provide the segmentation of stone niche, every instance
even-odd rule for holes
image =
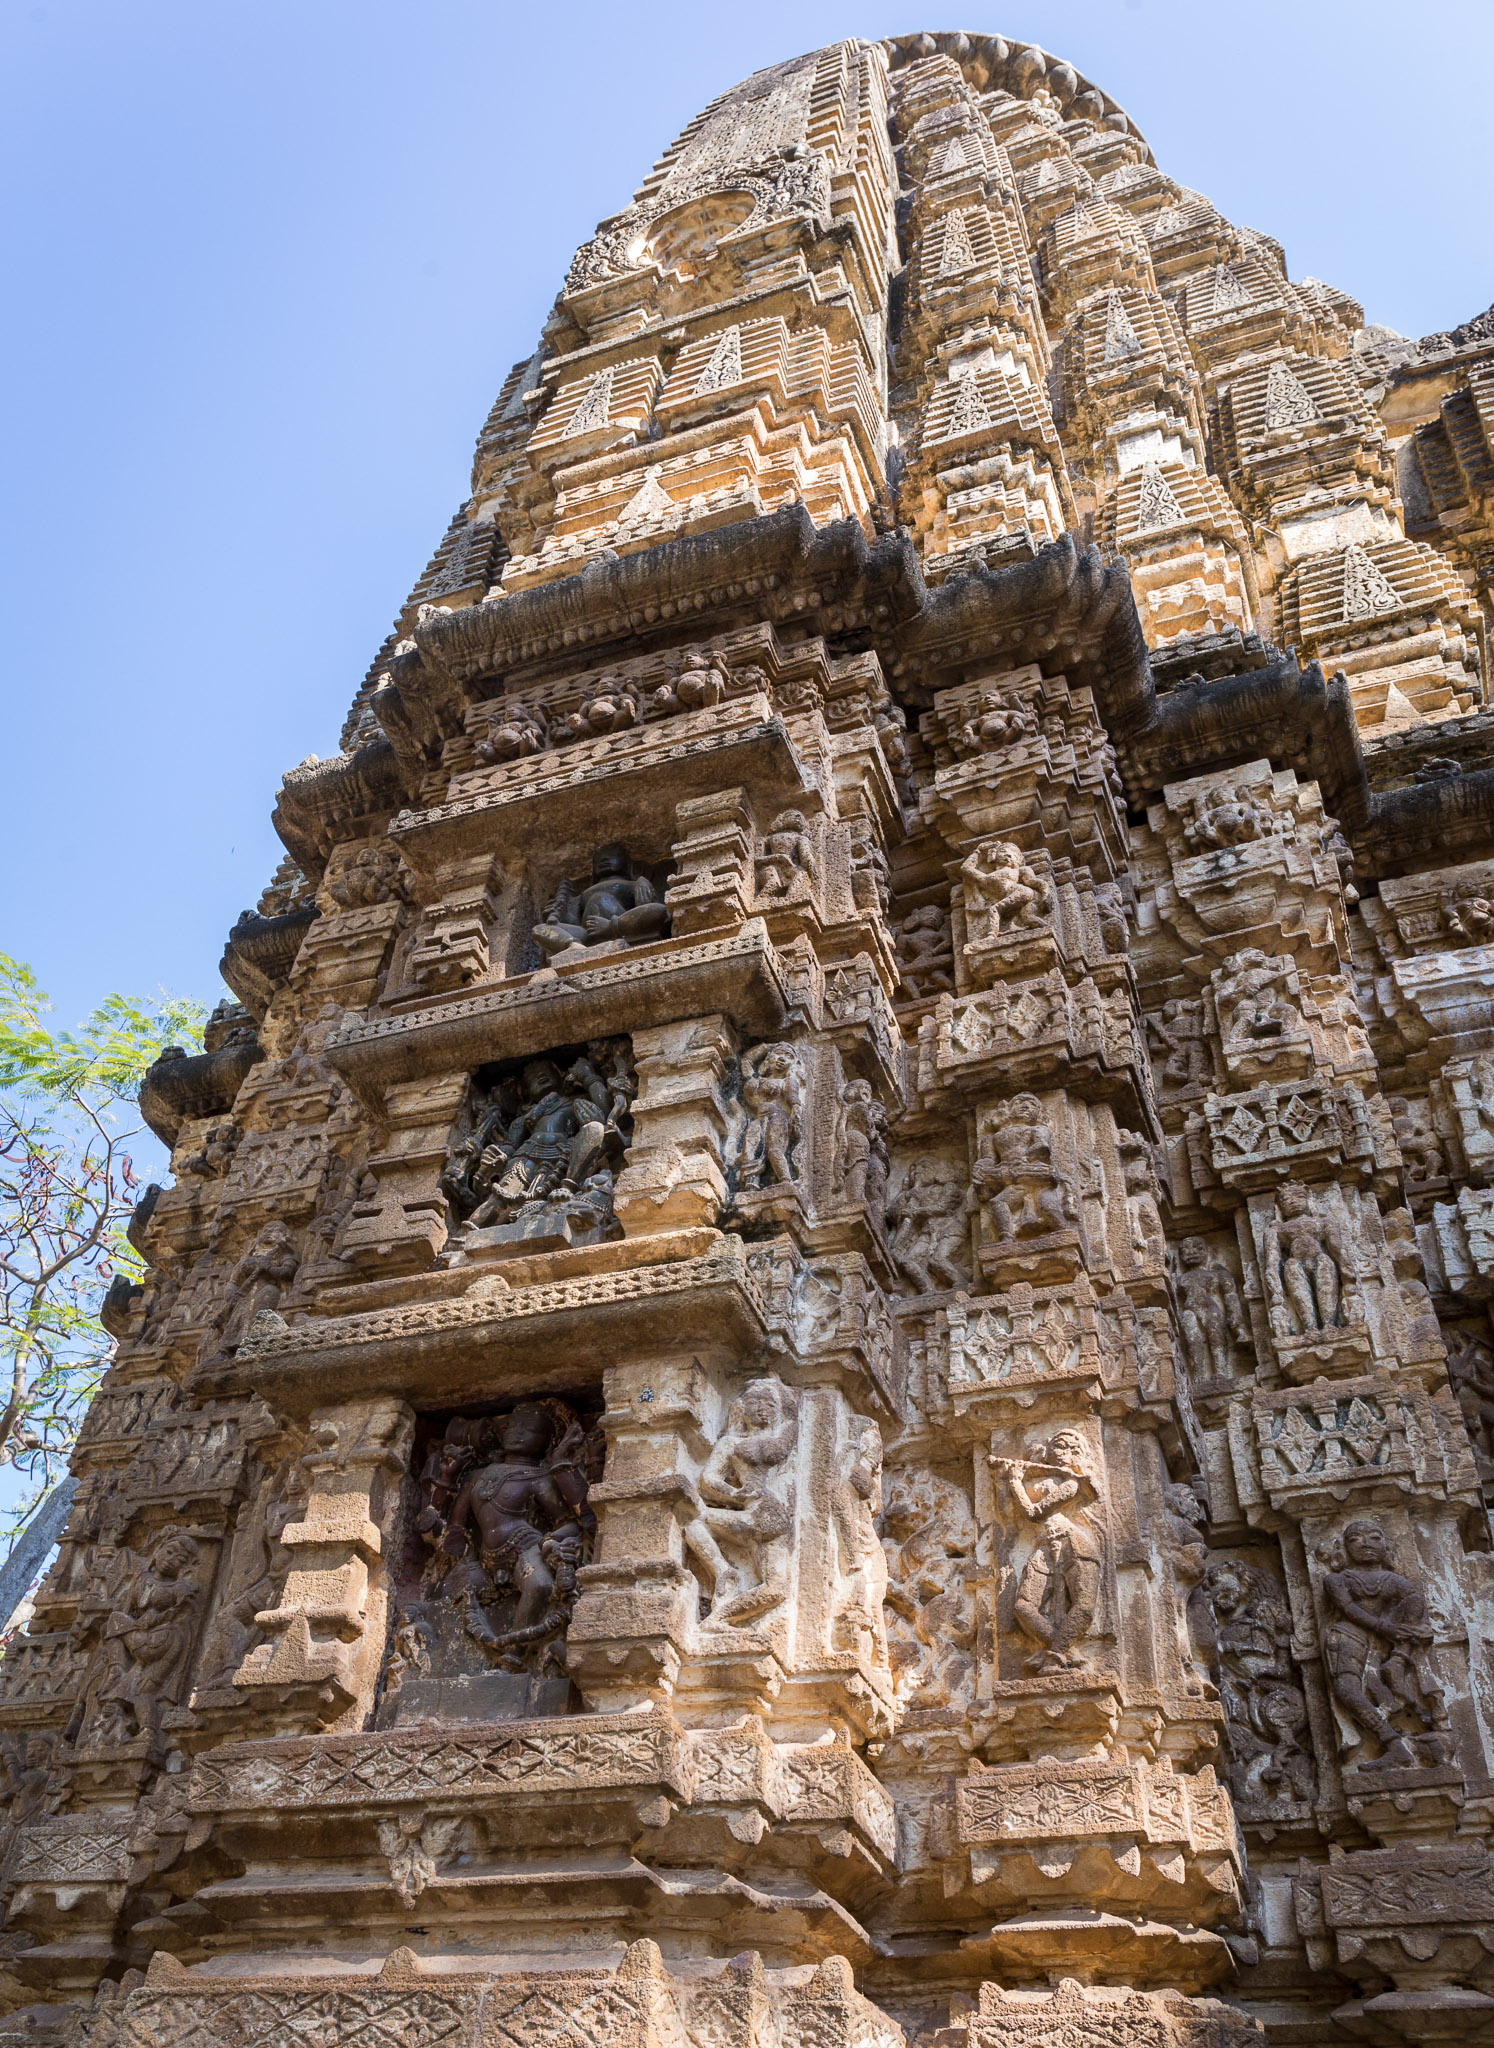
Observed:
[[[538,1056],[495,1063],[476,1071],[439,1180],[451,1214],[451,1262],[459,1263],[603,1242],[622,1234],[613,1206],[613,1190],[633,1132],[632,1105],[638,1082],[628,1037],[610,1037],[558,1048]]]
[[[566,1665],[566,1634],[575,1598],[577,1572],[592,1557],[596,1524],[587,1497],[603,1470],[602,1391],[598,1388],[419,1418],[391,1556],[391,1627],[374,1722],[379,1729],[433,1722],[487,1722],[555,1716],[582,1709]]]

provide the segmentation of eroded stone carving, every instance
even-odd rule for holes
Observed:
[[[1352,1769],[1388,1769],[1441,1760],[1446,1744],[1436,1732],[1447,1723],[1443,1689],[1432,1669],[1428,1652],[1433,1639],[1424,1593],[1416,1583],[1393,1568],[1388,1540],[1379,1523],[1367,1517],[1347,1522],[1340,1535],[1325,1548],[1324,1596],[1333,1619],[1323,1633],[1323,1646],[1335,1698],[1359,1740],[1372,1739],[1381,1745],[1377,1759],[1360,1758]]]
[[[1283,1337],[1302,1336],[1333,1329],[1342,1323],[1343,1291],[1348,1268],[1348,1254],[1341,1229],[1334,1218],[1313,1213],[1308,1189],[1292,1181],[1278,1191],[1275,1215],[1265,1234],[1265,1280],[1273,1327]]]
[[[104,1623],[100,1648],[75,1719],[74,1736],[84,1747],[117,1747],[142,1738],[153,1743],[159,1738],[161,1713],[181,1691],[194,1645],[194,1622],[203,1590],[205,1562],[197,1543],[184,1534],[168,1533],[147,1554],[131,1558],[113,1610]]]
[[[795,1497],[792,1458],[798,1435],[798,1397],[775,1376],[752,1380],[732,1405],[725,1425],[696,1484],[702,1505],[684,1529],[684,1543],[704,1572],[708,1624],[717,1627],[753,1624],[782,1603],[788,1592],[783,1541],[792,1527]]]
[[[1035,1543],[1018,1580],[1014,1613],[1018,1626],[1039,1647],[1025,1660],[1028,1671],[1041,1672],[1078,1668],[1086,1661],[1082,1646],[1095,1622],[1105,1544],[1096,1517],[1098,1494],[1082,1434],[1064,1429],[1032,1453],[1011,1460],[992,1455],[992,1466],[999,1470],[1021,1515],[1034,1527]]]
[[[900,1699],[911,1709],[945,1709],[968,1698],[975,1674],[976,1609],[972,1583],[977,1532],[968,1501],[951,1483],[925,1471],[897,1471],[886,1479],[881,1521],[888,1576],[887,1592],[889,1653]]]
[[[1226,1557],[1209,1562],[1204,1581],[1215,1621],[1218,1681],[1228,1720],[1228,1777],[1235,1797],[1252,1810],[1267,1810],[1286,1802],[1310,1801],[1316,1791],[1306,1706],[1300,1674],[1291,1656],[1292,1624],[1281,1585],[1265,1567],[1240,1558]]]
[[[1247,1340],[1248,1333],[1238,1289],[1231,1273],[1211,1258],[1207,1243],[1200,1237],[1187,1237],[1178,1246],[1178,1266],[1175,1279],[1179,1303],[1180,1321],[1190,1368],[1199,1379],[1228,1380],[1234,1369],[1236,1348]]]
[[[950,1162],[928,1154],[911,1161],[887,1211],[894,1226],[890,1243],[891,1256],[916,1291],[932,1292],[942,1288],[957,1289],[967,1284],[967,1222],[969,1190],[963,1174]]]
[[[901,984],[908,1000],[921,1000],[954,988],[954,950],[948,913],[936,905],[928,905],[909,911],[898,930],[896,948]]]

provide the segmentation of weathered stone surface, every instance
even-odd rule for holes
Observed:
[[[0,1660],[8,2040],[469,2048],[1233,2048],[1250,2040],[1431,2042],[1487,2030],[1494,1999],[1494,1546],[1494,782],[1483,682],[1494,553],[1494,336],[1488,320],[1409,344],[1164,175],[1122,110],[1066,62],[1005,38],[944,34],[831,45],[724,93],[577,254],[535,357],[513,371],[480,435],[470,491],[353,704],[340,755],[289,772],[275,814],[289,859],[231,933],[206,1052],[157,1064],[141,1101],[173,1164],[130,1223],[149,1276],[109,1297],[114,1358],[78,1443],[76,1502],[31,1624]]]

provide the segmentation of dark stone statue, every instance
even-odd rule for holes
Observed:
[[[615,841],[598,847],[592,859],[592,880],[580,887],[565,879],[549,905],[545,920],[534,927],[535,939],[548,958],[575,946],[594,946],[610,941],[636,946],[669,936],[671,917],[648,877],[636,869],[625,847]]]

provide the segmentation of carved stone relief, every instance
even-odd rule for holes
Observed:
[[[626,1038],[591,1040],[582,1050],[567,1049],[477,1082],[439,1183],[461,1228],[461,1250],[531,1247],[543,1243],[587,1243],[618,1235],[611,1196],[632,1132],[632,1106],[638,1084]]]
[[[418,1497],[397,1569],[390,1649],[384,1672],[380,1727],[427,1720],[478,1721],[567,1711],[570,1699],[564,1644],[579,1570],[591,1556],[596,1531],[588,1490],[601,1477],[603,1449],[594,1406],[547,1397],[492,1415],[453,1417],[439,1434],[429,1433],[417,1477]]]

